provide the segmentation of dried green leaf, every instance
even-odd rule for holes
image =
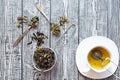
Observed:
[[[32,40],[31,42],[28,42],[27,45],[28,45],[32,44]]]

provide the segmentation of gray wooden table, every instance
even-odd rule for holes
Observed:
[[[40,74],[42,73],[37,73],[34,80],[64,80],[64,75],[65,75],[69,76],[67,80],[92,80],[85,77],[80,74],[76,66],[75,57],[76,49],[79,43],[84,39],[95,34],[95,30],[99,36],[105,36],[113,40],[117,45],[120,50],[120,0],[4,0],[0,0],[0,80],[33,80],[34,72],[33,68],[31,68],[32,60],[32,55],[34,51],[35,47],[35,44],[28,46],[25,44],[30,40],[30,36],[33,32],[38,31],[40,31],[47,35],[49,39],[46,40],[44,46],[47,46],[53,48],[57,53],[58,59],[56,64],[54,68],[50,71],[46,73]],[[48,22],[46,20],[36,9],[34,5],[37,1],[42,5],[44,11],[49,18],[52,22],[57,22],[58,17],[61,16],[67,16],[70,22],[66,24],[65,29],[73,23],[77,26],[75,28],[71,28],[67,33],[65,37],[63,37],[56,45],[55,43],[58,38],[58,37],[53,36],[50,31],[50,27]],[[24,24],[22,28],[18,29],[16,26],[17,19],[16,21],[17,16],[22,16],[20,15],[28,16],[29,19],[36,15],[40,17],[39,27],[36,29],[32,29],[23,40],[17,47],[13,49],[12,46],[14,42],[17,38],[23,32],[26,27]],[[119,80],[112,76],[110,77],[103,80]],[[120,69],[115,72],[116,75],[120,76]],[[64,31],[63,29],[61,35]]]

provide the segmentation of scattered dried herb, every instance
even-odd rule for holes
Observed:
[[[63,16],[61,17],[60,18],[59,23],[50,23],[50,28],[53,35],[58,36],[59,35],[61,31],[60,28],[62,26],[66,23],[68,23],[68,21],[67,17]]]
[[[62,26],[66,23],[68,23],[68,21],[67,17],[63,16],[64,17],[60,17],[60,21],[59,22],[60,26]]]
[[[61,30],[60,32],[60,28],[59,24],[53,23],[50,24],[51,28],[51,32],[55,35],[56,35],[56,36],[60,34]]]
[[[26,44],[28,45],[32,44],[32,41],[31,41]]]
[[[17,26],[18,28],[22,27],[22,25],[23,23],[27,23],[28,21],[28,20],[27,16],[18,16],[17,19]]]
[[[32,28],[36,28],[37,27],[39,22],[39,18],[36,16],[32,18],[28,23],[29,26],[32,26]]]
[[[66,22],[67,24],[68,20],[67,17],[64,16],[60,17],[59,23],[54,23],[50,21],[42,9],[41,5],[38,3],[35,4],[35,5],[37,9],[46,19],[50,24],[50,28],[53,35],[58,36],[59,35],[61,31],[60,30],[60,26],[63,26]]]
[[[22,27],[22,24],[25,23],[29,26],[31,26],[33,28],[37,27],[39,22],[39,18],[37,16],[33,17],[30,21],[28,20],[27,16],[18,16],[17,19],[17,26],[18,28]]]
[[[45,39],[48,39],[48,37],[42,33],[40,32],[35,32],[37,33],[33,33],[33,35],[31,37],[32,41],[26,44],[28,44],[28,45],[32,44],[32,42],[33,40],[37,42],[37,46],[41,46],[44,42]]]
[[[29,22],[29,25],[28,22],[25,17],[18,17],[17,19],[19,22],[17,26],[19,27],[25,22],[23,20],[26,20],[26,22],[28,26],[25,30],[22,35],[20,35],[14,43],[13,46],[13,48],[17,46],[24,37],[30,30],[32,28],[33,28],[37,27],[39,20],[40,19],[36,16],[32,18]],[[29,42],[28,44],[30,44]],[[20,23],[20,21],[21,21],[21,22]],[[25,19],[24,19],[24,18],[25,18]]]
[[[36,67],[43,70],[46,70],[50,68],[54,65],[55,61],[55,54],[51,49],[47,48],[37,48],[35,52],[33,53],[35,53],[34,56],[34,62],[36,63]]]

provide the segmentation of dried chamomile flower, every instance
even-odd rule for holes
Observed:
[[[59,22],[60,26],[62,26],[66,23],[68,23],[68,21],[67,17],[63,16],[64,17],[60,17],[60,21]]]
[[[59,24],[53,23],[51,23],[50,26],[51,26],[51,30],[52,34],[57,36],[58,35],[59,35],[61,31],[60,32],[60,28]]]

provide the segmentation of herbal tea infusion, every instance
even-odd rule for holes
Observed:
[[[103,62],[106,58],[110,58],[110,54],[109,51],[102,47],[96,47],[91,50],[88,55],[88,62],[90,64],[90,66],[97,69],[101,69],[109,64],[110,61],[106,61],[104,62],[104,66],[102,66]],[[97,56],[100,56],[100,57],[96,57],[96,55],[94,55],[94,53],[98,53]],[[100,59],[101,56],[101,59]],[[100,53],[100,54],[99,54]]]

